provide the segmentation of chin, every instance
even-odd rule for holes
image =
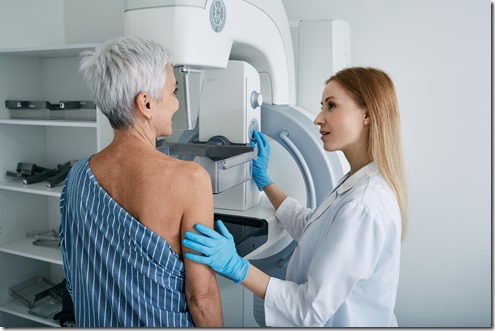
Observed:
[[[165,130],[163,131],[160,136],[165,136],[167,137],[172,135],[173,131],[173,129],[171,128],[167,130]]]
[[[339,150],[340,149],[336,148],[335,147],[328,144],[324,144],[323,147],[324,150],[328,152],[334,152]]]

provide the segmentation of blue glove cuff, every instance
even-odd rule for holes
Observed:
[[[247,276],[249,270],[250,264],[247,260],[241,257],[239,258],[240,264],[237,276],[239,276],[235,279],[233,279],[234,282],[238,284],[244,281]]]
[[[267,176],[263,178],[256,177],[258,178],[255,178],[255,182],[259,190],[259,191],[263,191],[264,188],[269,185],[275,183]]]

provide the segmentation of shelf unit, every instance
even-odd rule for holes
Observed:
[[[96,128],[97,126],[96,122],[84,121],[57,120],[39,120],[17,119],[0,119],[0,124],[22,125],[45,126],[71,127],[92,128]]]
[[[96,120],[59,120],[15,119],[10,117],[10,111],[5,108],[4,100],[24,100],[58,102],[62,100],[90,100],[86,85],[78,69],[80,60],[79,55],[82,51],[94,49],[97,44],[84,44],[45,48],[0,49],[0,131],[0,244],[0,323],[0,327],[34,327],[59,326],[58,322],[50,318],[46,319],[30,314],[28,307],[10,295],[9,288],[39,275],[58,283],[64,278],[60,249],[33,245],[34,239],[27,237],[27,233],[52,229],[58,230],[59,216],[59,200],[62,187],[48,188],[45,182],[25,185],[18,180],[8,179],[4,175],[7,170],[14,171],[18,162],[27,162],[50,168],[71,160],[77,160],[95,153],[108,145],[113,137],[113,132],[106,118],[97,109]]]

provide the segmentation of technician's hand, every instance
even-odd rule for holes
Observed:
[[[190,232],[185,232],[185,239],[183,241],[183,245],[202,254],[200,255],[188,252],[185,256],[193,261],[208,265],[215,271],[221,275],[230,279],[237,283],[241,282],[246,278],[249,268],[249,262],[237,254],[233,237],[224,225],[222,221],[218,220],[217,225],[221,233],[219,233],[202,224],[196,224],[195,229],[202,234]]]
[[[253,135],[256,142],[251,141],[250,146],[258,145],[258,155],[257,159],[252,161],[253,167],[252,176],[259,190],[261,191],[268,185],[273,183],[273,182],[268,175],[267,171],[270,151],[270,146],[263,133],[257,131],[253,131]]]

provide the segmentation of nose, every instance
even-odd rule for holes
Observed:
[[[322,115],[321,117],[322,112],[320,111],[318,115],[316,117],[314,121],[314,124],[318,126],[321,126],[322,122],[323,124]]]

